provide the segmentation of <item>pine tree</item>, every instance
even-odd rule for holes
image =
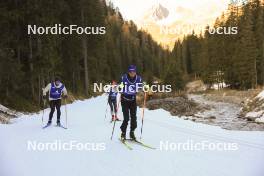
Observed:
[[[256,61],[257,57],[256,50],[256,44],[255,35],[253,31],[253,16],[251,11],[250,10],[250,5],[248,4],[243,7],[243,13],[239,26],[239,38],[237,42],[237,46],[235,62],[236,71],[237,71],[238,82],[241,86],[241,88],[251,88],[256,86],[257,77],[256,66]]]

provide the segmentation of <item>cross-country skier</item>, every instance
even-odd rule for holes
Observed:
[[[137,127],[137,115],[136,117],[137,110],[136,95],[139,89],[137,88],[142,88],[142,80],[140,76],[136,74],[136,66],[134,65],[130,65],[128,69],[128,73],[124,74],[121,79],[121,89],[122,87],[121,96],[121,102],[124,120],[120,128],[121,128],[121,140],[125,140],[126,138],[126,132],[128,124],[130,118],[131,121],[130,126],[130,137],[132,140],[136,140],[135,136],[134,131]]]
[[[67,91],[64,85],[65,84],[62,84],[59,78],[55,78],[55,80],[47,85],[43,91],[43,97],[45,100],[46,96],[46,95],[49,91],[49,102],[51,110],[49,115],[49,119],[47,125],[47,126],[51,125],[54,112],[55,112],[55,107],[57,111],[57,124],[58,126],[62,125],[60,123],[61,109],[60,111],[61,104],[61,100],[62,96],[65,98],[67,98]]]
[[[112,85],[109,91],[108,102],[109,105],[111,110],[112,120],[113,121],[117,120],[118,122],[119,120],[117,116],[117,97],[118,93],[117,82],[113,80],[112,83]]]

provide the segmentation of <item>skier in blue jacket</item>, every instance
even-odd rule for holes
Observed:
[[[128,69],[128,73],[124,74],[121,79],[121,85],[122,89],[121,94],[121,103],[124,120],[120,128],[121,128],[121,140],[125,140],[126,138],[126,132],[129,120],[130,119],[131,120],[130,127],[130,137],[132,140],[136,140],[136,138],[134,132],[137,127],[137,115],[136,117],[137,111],[136,93],[142,88],[142,80],[140,76],[136,74],[136,66],[134,65],[130,65]]]

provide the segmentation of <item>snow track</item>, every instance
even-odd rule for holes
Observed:
[[[263,176],[264,172],[263,166],[264,160],[264,132],[255,132],[233,131],[224,130],[219,127],[196,123],[173,117],[167,112],[163,110],[145,111],[145,118],[143,134],[143,141],[152,146],[158,148],[155,150],[149,149],[136,144],[130,143],[134,150],[129,150],[120,143],[119,139],[121,122],[117,122],[113,140],[110,140],[112,128],[113,124],[109,123],[110,117],[108,113],[107,120],[104,119],[106,97],[101,96],[84,101],[79,101],[67,106],[68,110],[68,129],[66,130],[52,126],[44,130],[41,129],[41,114],[26,115],[13,121],[12,125],[0,125],[0,176],[45,176],[49,175],[56,176],[85,176],[89,175],[102,176],[133,176],[137,175],[148,176],[158,176],[162,175],[171,176],[179,175],[180,176],[232,176],[236,175],[243,176]],[[76,150],[66,151],[65,150],[57,151],[48,150],[42,151],[32,151],[28,150],[28,141],[47,142],[53,142],[57,140],[64,142],[68,142],[72,140],[82,143],[105,143],[105,150],[95,151],[80,151]],[[161,143],[186,143],[189,139],[196,143],[206,141],[213,143],[221,142],[230,143],[237,143],[238,150],[225,151],[209,150],[192,151],[190,150],[162,150]],[[140,116],[141,112],[138,108],[138,127],[135,135],[139,136],[141,123]],[[48,110],[45,110],[45,121],[47,121]],[[62,120],[64,120],[65,113],[62,108]],[[54,124],[57,120],[53,119]]]

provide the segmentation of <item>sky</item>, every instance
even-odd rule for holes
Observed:
[[[113,5],[117,6],[122,14],[126,19],[135,21],[140,20],[144,13],[154,5],[159,3],[167,8],[170,12],[170,18],[176,20],[185,20],[180,18],[186,18],[186,16],[183,17],[180,13],[178,13],[177,9],[181,11],[188,12],[188,20],[194,20],[198,18],[207,18],[216,17],[220,14],[226,9],[228,4],[231,0],[110,0],[115,4]]]

